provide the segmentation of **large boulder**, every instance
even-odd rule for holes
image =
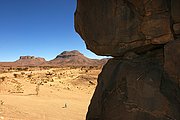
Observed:
[[[85,42],[88,49],[99,55],[121,56],[128,51],[136,51],[136,49],[144,46],[145,50],[141,49],[141,53],[145,51],[149,48],[156,47],[156,44],[164,44],[174,39],[171,31],[170,18],[170,10],[169,2],[166,0],[118,0],[78,0],[77,7],[75,14],[75,26],[76,30],[81,36]],[[177,16],[177,12],[173,12],[175,17]]]
[[[91,102],[87,116],[87,120],[180,120],[180,114],[179,116],[180,108],[180,102],[178,98],[180,95],[180,91],[178,91],[178,86],[165,75],[162,64],[163,54],[163,50],[159,50],[154,52],[148,53],[142,56],[135,56],[134,58],[130,56],[131,59],[123,58],[114,58],[108,61],[108,62],[104,67],[98,79],[98,84]]]
[[[75,13],[75,28],[85,42],[88,49],[99,55],[109,55],[114,57],[106,64],[98,78],[98,84],[88,109],[87,120],[180,120],[180,61],[180,13],[179,15],[180,7],[180,0],[77,0],[77,9]]]

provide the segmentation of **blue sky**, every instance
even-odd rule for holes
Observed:
[[[47,60],[53,59],[60,53],[65,50],[78,50],[82,53],[88,57],[93,58],[102,58],[95,55],[95,54],[87,50],[83,40],[80,37],[74,30],[74,13],[76,6],[76,0],[0,0],[0,61],[13,61],[18,60],[19,56],[26,55],[31,55],[40,57],[44,57]]]

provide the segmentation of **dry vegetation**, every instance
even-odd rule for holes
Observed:
[[[1,69],[0,74],[0,120],[60,120],[81,120],[85,119],[85,115],[87,111],[87,108],[95,88],[96,84],[97,77],[101,70],[101,67],[69,67],[61,68],[39,67],[25,67],[23,68],[7,68]]]

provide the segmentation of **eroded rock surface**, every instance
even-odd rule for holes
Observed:
[[[144,46],[152,46],[152,44],[163,44],[174,39],[172,34],[170,20],[170,16],[169,8],[170,10],[169,2],[166,0],[124,0],[88,0],[84,1],[78,1],[77,8],[75,15],[75,22],[76,30],[81,36],[84,40],[86,42],[87,48],[99,55],[122,56],[126,52]],[[177,19],[177,14],[178,12],[174,10],[173,14],[175,19]]]
[[[95,92],[90,104],[89,109],[87,116],[87,120],[146,120],[180,120],[179,110],[180,112],[180,103],[179,99],[180,95],[179,89],[176,83],[175,83],[165,75],[162,64],[163,53],[161,52],[164,50],[157,50],[159,51],[154,51],[146,54],[142,56],[137,56],[132,59],[114,58],[108,61],[98,79],[98,85]]]
[[[75,27],[77,31],[86,43],[88,49],[99,55],[109,55],[114,57],[105,65],[98,79],[98,84],[88,109],[87,120],[180,120],[180,63],[179,65],[180,57],[180,0],[85,0],[87,1],[77,0],[77,9],[75,13]]]
[[[176,40],[165,45],[164,50],[164,64],[165,72],[169,74],[169,76],[173,81],[174,79],[173,83],[174,81],[177,85],[178,83],[180,88],[180,39],[179,39],[177,40]]]

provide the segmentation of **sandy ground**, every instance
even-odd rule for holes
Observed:
[[[88,108],[89,103],[95,88],[96,84],[97,77],[101,70],[101,68],[84,68],[81,67],[77,68],[53,68],[46,70],[30,70],[26,71],[12,70],[0,73],[0,120],[85,120],[85,116]]]

